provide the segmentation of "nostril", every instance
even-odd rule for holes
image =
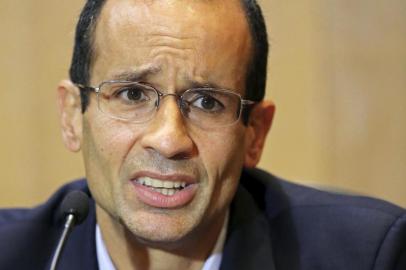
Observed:
[[[192,157],[192,153],[194,152],[184,152],[176,154],[171,157],[172,160],[183,160],[190,159]]]

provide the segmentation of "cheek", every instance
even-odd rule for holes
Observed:
[[[210,132],[204,133],[204,136],[195,137],[195,141],[199,151],[199,156],[208,176],[207,186],[210,191],[213,204],[224,204],[231,200],[237,186],[244,160],[245,138],[245,134],[243,128],[239,126],[233,126],[218,132]]]
[[[94,121],[93,123],[89,123],[87,128],[86,135],[84,139],[84,149],[89,157],[92,165],[100,167],[101,170],[110,169],[117,171],[117,168],[129,152],[136,139],[137,135],[134,131],[129,128],[128,124],[124,123],[118,123],[114,120],[107,119],[103,121]],[[108,164],[110,166],[104,166]]]
[[[245,142],[245,137],[243,132],[237,127],[233,128],[229,128],[218,132],[208,132],[204,134],[204,136],[197,138],[197,143],[201,157],[207,168],[209,170],[213,173],[223,174],[227,172],[241,168],[242,161],[244,156]]]
[[[89,185],[93,195],[98,202],[112,202],[114,193],[120,188],[120,172],[126,157],[136,141],[138,136],[136,132],[127,124],[100,117],[99,119],[95,118],[89,118],[93,120],[84,120],[83,153],[85,167]]]

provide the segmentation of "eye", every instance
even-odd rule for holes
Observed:
[[[188,103],[192,106],[200,109],[207,112],[219,112],[223,110],[225,108],[223,104],[211,94],[209,93],[203,93],[196,95],[193,100],[192,100]]]
[[[114,96],[123,100],[127,102],[136,103],[145,102],[150,100],[150,95],[149,91],[140,87],[132,86],[127,86],[129,87],[124,87],[120,89],[116,92]]]

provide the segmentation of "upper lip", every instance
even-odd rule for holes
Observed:
[[[163,174],[150,171],[140,171],[138,172],[134,173],[130,180],[136,180],[139,178],[143,177],[147,177],[157,179],[164,181],[175,181],[184,182],[187,184],[193,184],[197,182],[196,178],[190,175],[182,173],[177,173]]]

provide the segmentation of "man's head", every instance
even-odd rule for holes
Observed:
[[[259,89],[260,94],[246,94],[247,75],[252,74],[256,46],[251,34],[253,26],[247,22],[244,6],[237,0],[224,0],[220,1],[200,0],[193,1],[179,0],[162,1],[156,0],[108,0],[103,4],[92,0],[86,5],[101,5],[100,14],[89,18],[96,21],[89,31],[84,31],[82,35],[89,34],[91,42],[87,45],[92,53],[80,60],[85,68],[79,69],[72,67],[71,74],[73,82],[95,86],[104,81],[117,80],[136,81],[170,95],[162,99],[152,120],[137,124],[112,117],[99,111],[97,99],[116,99],[136,107],[140,98],[146,100],[150,97],[143,92],[135,99],[129,100],[128,89],[120,88],[111,95],[90,93],[86,113],[81,113],[81,101],[78,87],[70,81],[63,81],[59,87],[59,101],[64,142],[71,151],[82,150],[89,187],[97,203],[99,217],[105,215],[123,225],[139,240],[162,247],[171,243],[180,244],[188,240],[200,240],[204,237],[215,237],[223,221],[227,208],[235,193],[242,168],[255,166],[260,157],[273,114],[273,104],[262,101],[255,105],[246,124],[240,121],[228,126],[205,129],[190,120],[187,113],[180,111],[181,106],[173,95],[180,95],[190,88],[210,86],[225,89],[235,94],[261,100],[263,95],[263,89]],[[198,91],[192,105],[205,110],[202,92]],[[205,111],[215,119],[224,107],[220,102],[214,101],[219,110]],[[265,72],[266,60],[262,59],[260,70]],[[81,55],[75,47],[75,58]],[[264,77],[260,85],[265,83]]]
[[[265,22],[260,8],[257,4],[255,0],[241,0],[241,4],[243,8],[250,29],[252,41],[252,56],[247,70],[245,98],[256,101],[261,101],[264,97],[265,93],[268,52],[268,42]],[[93,41],[94,33],[101,10],[106,0],[88,0],[85,5],[80,16],[77,26],[75,38],[75,45],[70,70],[70,77],[72,82],[87,85],[90,80],[90,74],[93,58]],[[82,111],[85,111],[89,101],[88,92],[81,91]]]

